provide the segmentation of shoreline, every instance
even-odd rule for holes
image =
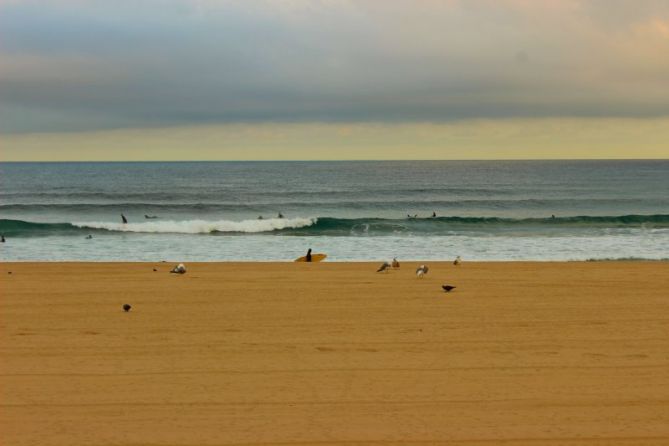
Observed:
[[[176,264],[181,263],[211,265],[258,264],[263,265],[299,263],[294,260],[270,260],[266,261],[250,260],[227,260],[203,261],[165,260],[155,261],[113,260],[0,260],[0,264],[8,265],[17,264],[92,264],[98,265],[105,264],[117,265],[122,264]],[[669,262],[669,257],[659,259],[637,258],[622,258],[558,260],[551,259],[541,260],[463,260],[462,263],[473,264],[555,264],[584,263],[658,263]],[[319,262],[313,262],[313,264],[366,264],[378,266],[385,261],[381,256],[378,260],[327,260]],[[418,263],[441,264],[448,265],[453,263],[453,259],[433,260],[402,259],[403,263]]]
[[[505,444],[512,445],[595,444],[660,445],[669,443],[669,339],[666,335],[669,318],[669,264],[657,261],[545,262],[464,262],[457,267],[447,262],[402,262],[399,270],[376,274],[380,262],[186,262],[186,275],[168,274],[174,262],[0,262],[0,387],[2,391],[0,431],[6,444],[57,446],[93,444],[265,445],[270,444]],[[431,270],[420,280],[414,274],[418,263],[426,263]],[[449,294],[440,289],[444,282],[458,287]],[[122,304],[133,306],[124,313]]]

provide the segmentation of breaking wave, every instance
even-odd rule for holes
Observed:
[[[130,233],[218,234],[253,234],[266,233],[270,234],[314,236],[387,235],[409,234],[414,235],[451,235],[463,232],[494,233],[498,232],[575,231],[594,229],[640,228],[645,229],[669,229],[669,215],[653,215],[591,216],[581,216],[554,218],[533,218],[517,219],[486,217],[448,217],[405,219],[360,218],[352,219],[326,217],[318,218],[313,217],[253,219],[240,221],[224,220],[162,220],[137,223],[95,222],[43,223],[4,219],[0,219],[0,233],[9,236],[19,236],[24,237],[54,235],[77,235],[83,232]]]

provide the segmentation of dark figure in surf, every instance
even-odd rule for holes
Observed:
[[[123,224],[127,224],[128,222],[126,218],[122,213],[121,216]]]
[[[551,219],[555,219],[557,217],[553,214],[551,217]]]
[[[258,216],[257,220],[258,219],[259,220],[263,220],[263,216],[262,215]]]
[[[154,216],[148,215],[145,214],[145,219],[154,219],[158,218],[157,216],[153,215]]]
[[[5,243],[5,239],[4,235],[0,235],[0,242]]]
[[[280,212],[279,211],[277,218],[282,219],[284,218],[283,214]]]
[[[87,239],[91,239],[94,237],[90,234],[85,237]]]
[[[306,255],[306,262],[311,262],[312,260],[312,256],[311,254],[312,250],[313,249],[309,248]]]
[[[432,218],[436,218],[437,216],[436,212],[433,211]]]

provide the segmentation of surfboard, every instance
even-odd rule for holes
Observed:
[[[327,257],[327,254],[319,253],[317,254],[312,254],[312,262],[319,262],[323,260]],[[306,256],[303,256],[296,259],[295,258],[295,262],[306,262]]]

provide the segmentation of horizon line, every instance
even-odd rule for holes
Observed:
[[[268,159],[264,160],[254,159],[218,159],[189,160],[185,159],[181,160],[0,160],[0,163],[8,164],[27,163],[198,163],[221,162],[239,163],[246,162],[256,162],[260,163],[267,162],[415,162],[419,161],[430,162],[438,161],[467,162],[536,161],[669,161],[669,157],[664,158],[498,158],[482,159],[478,158],[470,159],[441,159],[437,158],[433,159],[424,158],[416,159],[308,159]]]

